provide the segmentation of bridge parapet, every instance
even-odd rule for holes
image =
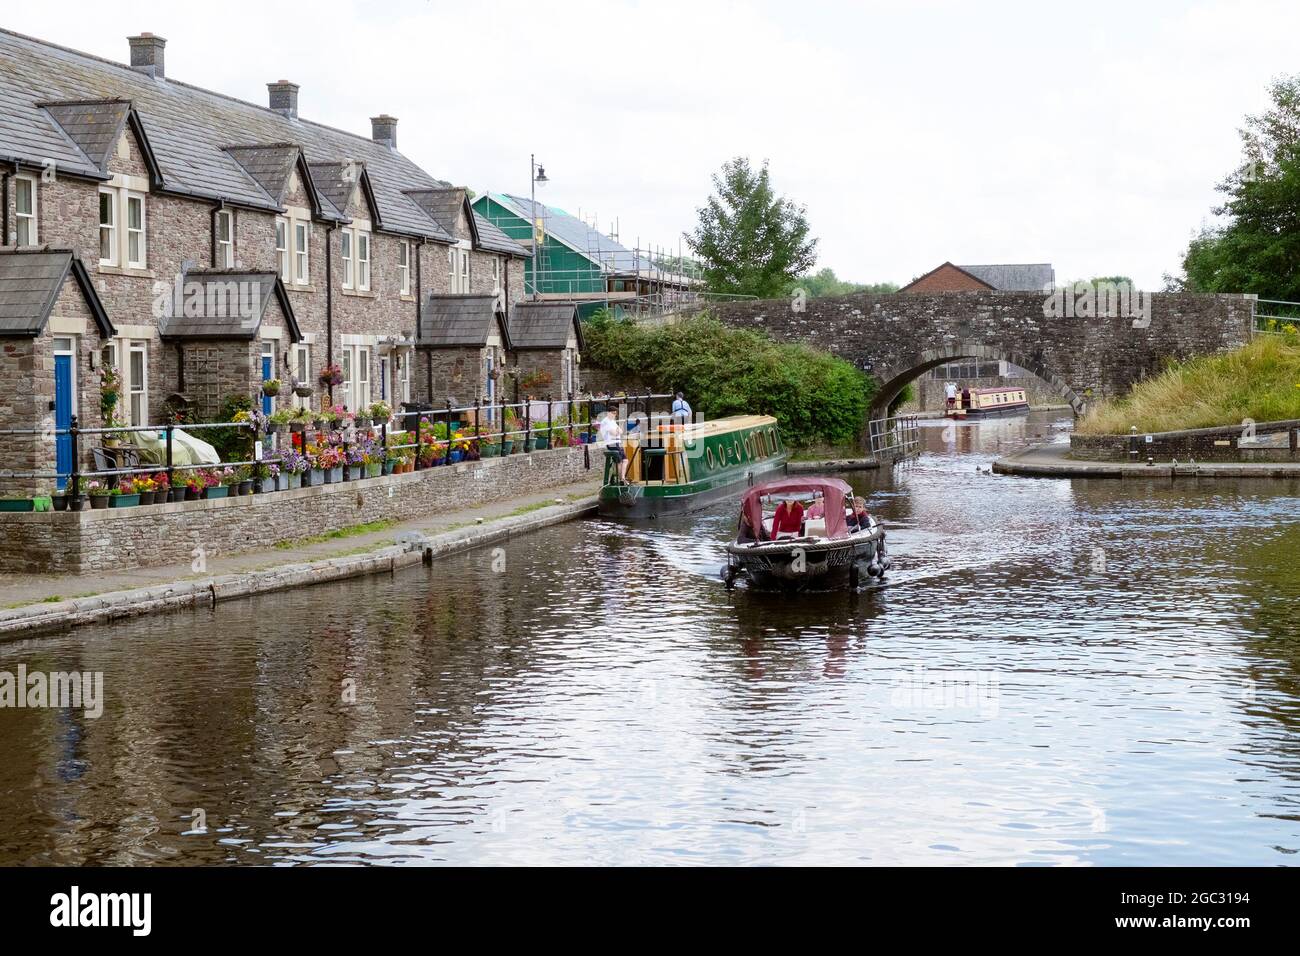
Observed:
[[[1144,299],[1145,308],[1069,310],[1067,315],[1043,292],[947,292],[927,293],[862,294],[797,301],[789,299],[720,303],[712,309],[725,324],[764,331],[776,340],[805,342],[840,356],[875,376],[882,386],[873,400],[872,417],[879,417],[906,384],[932,368],[960,358],[1004,359],[1028,370],[1050,384],[1081,415],[1090,400],[1124,393],[1135,383],[1161,370],[1167,361],[1234,348],[1249,342],[1254,324],[1254,297],[1250,295],[1155,293]]]

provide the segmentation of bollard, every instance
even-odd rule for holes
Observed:
[[[1135,425],[1130,428],[1129,447],[1129,461],[1135,463],[1138,459],[1139,453],[1137,429]]]

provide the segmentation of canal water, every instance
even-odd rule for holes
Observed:
[[[0,709],[0,864],[805,863],[1073,865],[1294,863],[1300,845],[1300,487],[1295,483],[1019,479],[988,473],[995,457],[1035,440],[1063,440],[1069,423],[1038,412],[1030,419],[924,427],[925,455],[907,467],[852,479],[887,525],[895,567],[884,590],[794,599],[724,589],[717,577],[733,509],[644,528],[592,520],[568,524],[422,569],[0,646],[0,670],[103,672],[103,716],[65,709]]]

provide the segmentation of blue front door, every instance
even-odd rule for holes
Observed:
[[[69,354],[55,354],[55,410],[57,487],[61,490],[65,488],[72,469],[72,446],[71,435],[66,432],[70,428],[73,411],[73,356]]]
[[[273,356],[268,354],[262,354],[262,381],[267,381],[273,377]],[[264,415],[270,415],[273,410],[272,406],[273,400],[271,396],[264,395],[262,399],[262,411]]]

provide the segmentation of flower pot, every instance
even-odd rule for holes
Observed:
[[[550,446],[550,438],[539,436],[533,439],[533,446],[534,450],[547,450]]]
[[[130,495],[118,495],[112,497],[111,507],[118,508],[134,507],[139,505],[140,501],[140,494],[132,494]]]
[[[311,397],[313,390],[310,385],[296,385],[293,390],[295,395],[299,397],[306,398]]]
[[[347,465],[347,480],[352,481],[361,480],[364,476],[364,465]]]
[[[230,486],[222,485],[205,488],[203,494],[205,499],[210,500],[229,497],[230,491]]]
[[[503,440],[500,445],[500,456],[506,456],[511,454],[513,450],[513,440]]]
[[[52,498],[53,507],[55,511],[63,511],[67,510],[68,504],[68,499],[66,495],[62,494],[55,494]]]
[[[199,489],[188,487],[184,490],[184,501],[192,501],[199,500],[201,493]]]
[[[0,512],[29,512],[34,510],[34,503],[32,499],[0,499]]]
[[[325,470],[325,476],[324,480],[326,484],[334,484],[343,482],[343,472],[344,470],[342,466],[336,466]]]
[[[489,458],[496,457],[499,453],[499,445],[492,443],[481,443],[479,447],[479,453],[481,458]]]
[[[86,499],[78,495],[68,497],[68,507],[70,511],[77,512],[84,510]]]
[[[91,495],[90,498],[92,510],[97,510],[107,508],[109,503],[110,496],[106,495]]]
[[[364,471],[365,477],[370,478],[381,476],[385,463],[375,462],[364,465]]]
[[[369,429],[372,425],[372,419],[365,416],[357,416],[354,420],[355,427],[359,429]]]
[[[277,435],[281,430],[281,423],[268,421],[266,425],[265,432],[267,436]]]
[[[252,493],[253,485],[252,479],[238,482],[235,494],[239,496],[245,496]]]
[[[460,462],[463,458],[463,452],[458,449],[449,452],[448,459],[451,464]]]
[[[325,419],[319,418],[315,418],[312,423],[315,430],[320,431],[324,431],[328,424]]]
[[[263,383],[262,390],[262,394],[267,397],[275,397],[279,395],[280,391],[279,386],[268,386]]]
[[[139,504],[142,506],[152,505],[155,500],[155,492],[151,491],[147,492],[139,492]]]
[[[382,464],[382,474],[389,475],[395,473],[399,463],[391,459],[386,459]]]
[[[281,475],[279,479],[285,483],[285,490],[291,490],[301,487],[304,475],[299,472],[294,472],[287,475]]]
[[[258,489],[258,493],[265,494],[274,492],[278,490],[277,482],[277,478],[267,477],[268,478],[259,479],[257,485]]]
[[[292,433],[303,433],[306,428],[306,422],[302,421],[294,421],[289,423],[289,431]]]

